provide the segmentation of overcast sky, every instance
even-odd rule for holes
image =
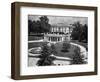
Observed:
[[[49,24],[54,25],[61,23],[63,23],[65,25],[73,24],[73,23],[78,21],[82,24],[88,24],[88,18],[86,17],[78,17],[64,16],[47,16],[49,20]],[[30,15],[29,14],[28,19],[33,21],[34,20],[39,20],[39,17],[42,17],[39,15]]]

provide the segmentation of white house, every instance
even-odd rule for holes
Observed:
[[[44,39],[45,41],[54,42],[61,42],[65,40],[71,41],[70,40],[70,38],[72,30],[71,26],[59,25],[60,24],[56,25],[52,25],[51,28],[50,32],[45,34],[44,35]]]

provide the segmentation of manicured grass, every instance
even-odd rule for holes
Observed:
[[[31,43],[28,43],[28,49],[36,47],[41,47],[44,43],[48,43],[46,42],[35,42]]]
[[[28,36],[28,41],[36,40],[40,40],[43,39],[43,36],[39,36],[32,35]]]
[[[71,40],[71,42],[78,44],[86,48],[87,51],[88,49],[88,44],[86,43],[80,42],[77,40]]]
[[[68,50],[68,52],[62,52],[63,42],[60,42],[55,44],[55,48],[57,52],[58,53],[54,55],[56,56],[63,57],[67,57],[72,58],[74,54],[74,52],[75,46],[73,45],[72,44]],[[29,43],[28,46],[29,50],[31,48],[37,47],[40,47],[45,43],[47,42],[35,42],[33,43]]]
[[[68,52],[63,52],[61,51],[63,46],[63,42],[58,42],[60,43],[56,43],[55,45],[57,53],[58,54],[54,54],[57,56],[66,57],[72,58],[74,53],[75,46],[71,45],[69,49],[68,48]]]

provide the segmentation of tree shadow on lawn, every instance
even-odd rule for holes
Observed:
[[[57,56],[64,57],[73,58],[75,46],[71,45],[67,52],[62,52],[63,42],[58,42],[60,43],[56,43],[55,45],[57,53],[58,54],[54,54]]]

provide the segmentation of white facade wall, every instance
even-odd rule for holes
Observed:
[[[60,32],[69,33],[69,31],[70,31],[68,26],[64,27],[66,26],[60,26],[62,27],[58,26],[60,27],[54,26],[51,27],[51,32]]]

